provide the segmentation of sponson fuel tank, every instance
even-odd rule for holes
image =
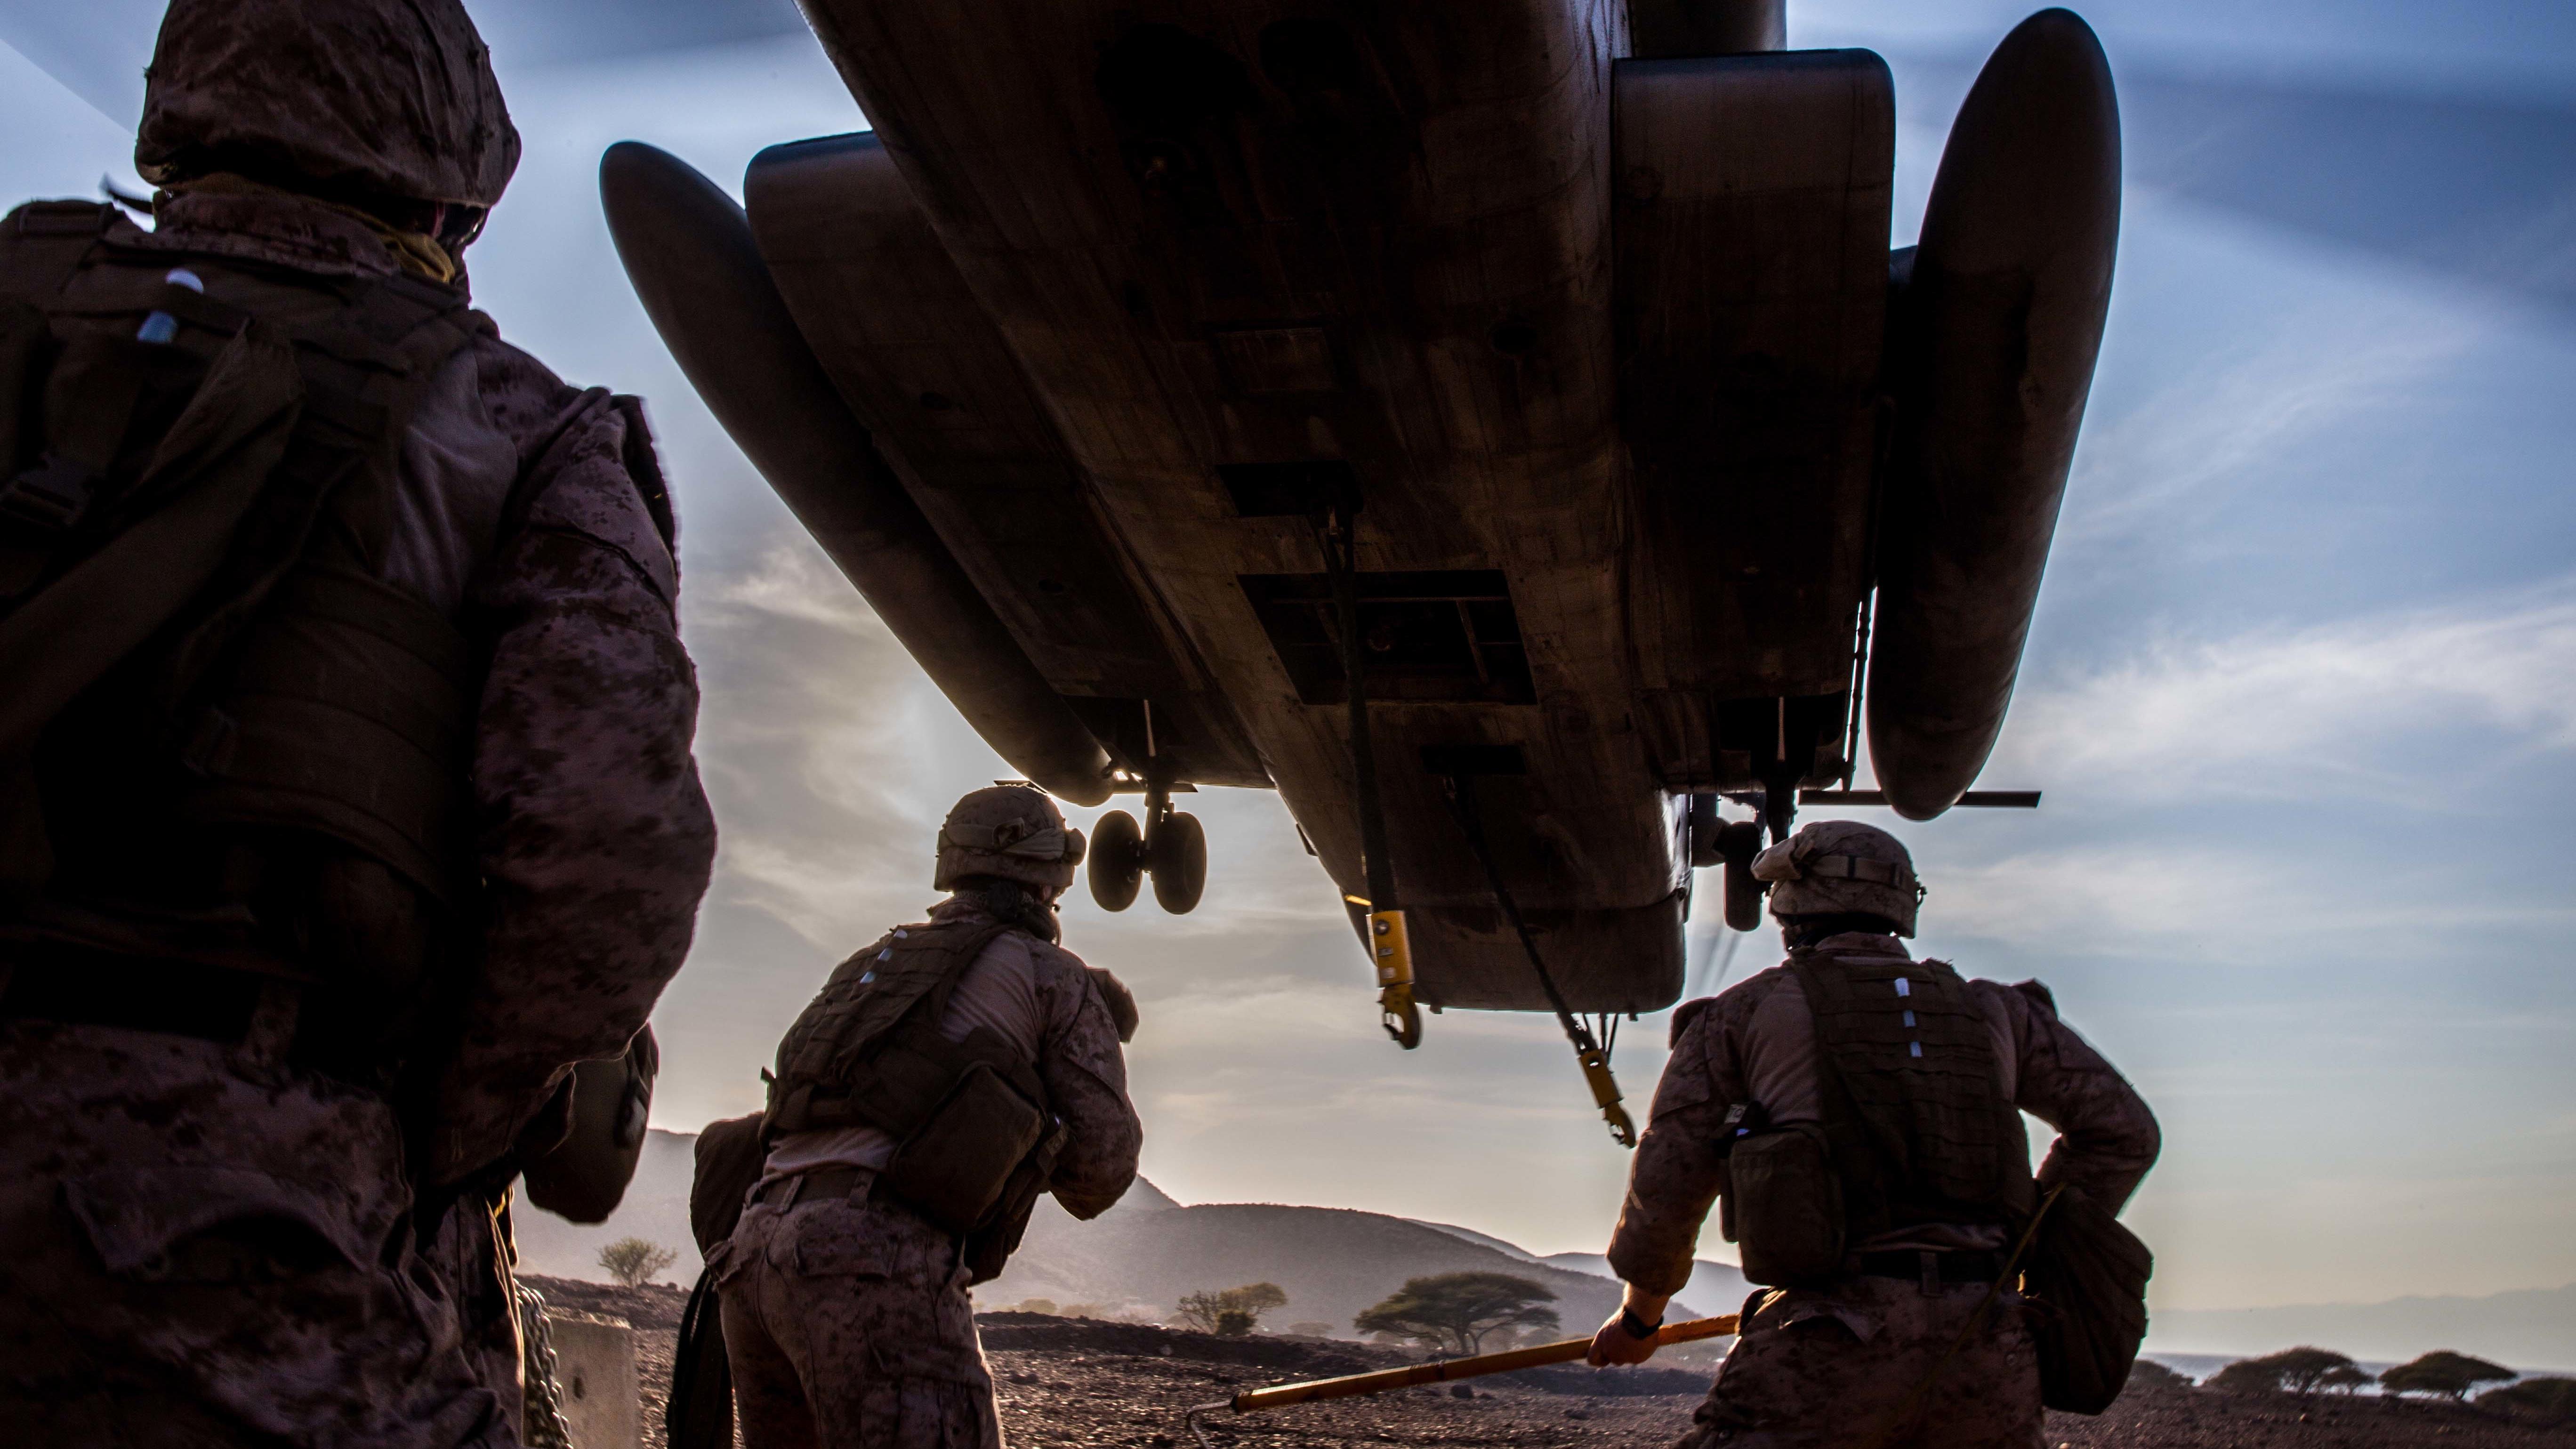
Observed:
[[[1889,368],[1899,414],[1881,525],[1879,608],[1867,687],[1868,732],[1877,779],[1900,815],[1925,820],[1948,809],[1976,778],[1995,744],[2013,690],[2098,353],[2111,286],[2119,211],[2119,117],[2107,61],[2090,27],[2069,11],[2053,8],[2030,17],[1997,48],[1963,104],[1946,147],[1909,273],[1899,253]]]
[[[647,145],[628,141],[609,148],[600,167],[603,205],[621,259],[651,319],[690,381],[735,441],[948,698],[995,751],[1050,792],[1080,805],[1101,804],[1111,789],[1108,754],[1030,660],[887,465],[817,362],[771,279],[740,207],[687,163]]]

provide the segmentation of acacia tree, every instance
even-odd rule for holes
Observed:
[[[2515,1371],[2489,1361],[2445,1350],[2432,1352],[2382,1373],[2379,1380],[2383,1388],[2394,1394],[2422,1393],[2439,1394],[2462,1401],[2480,1383],[2511,1381],[2518,1377]]]
[[[676,1261],[677,1253],[648,1240],[631,1236],[613,1242],[600,1250],[598,1264],[626,1287],[637,1287],[649,1282]]]
[[[1177,1315],[1183,1323],[1200,1331],[1227,1336],[1244,1336],[1254,1331],[1263,1312],[1283,1306],[1290,1300],[1284,1290],[1274,1283],[1262,1282],[1216,1291],[1201,1291],[1184,1296],[1177,1305]]]
[[[1470,1271],[1411,1278],[1398,1291],[1354,1318],[1354,1327],[1362,1332],[1391,1334],[1436,1347],[1447,1347],[1468,1355],[1479,1351],[1485,1336],[1499,1330],[1559,1326],[1557,1311],[1541,1305],[1555,1300],[1556,1294],[1533,1280],[1501,1272]]]
[[[2543,1424],[2576,1424],[2576,1379],[2561,1377],[2542,1377],[2522,1380],[2511,1385],[2490,1390],[2477,1397],[2478,1406]]]
[[[2347,1355],[2311,1346],[2301,1346],[2256,1358],[2242,1360],[2226,1365],[2212,1380],[2210,1385],[2223,1391],[2242,1393],[2289,1392],[2307,1396],[2328,1383],[2329,1376],[2341,1371],[2361,1372]]]
[[[2375,1382],[2375,1376],[2355,1365],[2348,1364],[2329,1369],[2318,1379],[2318,1387],[2324,1390],[2350,1395]]]
[[[2150,1359],[2139,1358],[2134,1360],[2126,1380],[2126,1388],[2131,1391],[2164,1392],[2191,1389],[2193,1380],[2165,1365]]]

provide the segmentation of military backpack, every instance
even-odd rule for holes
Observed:
[[[899,927],[842,963],[782,1041],[762,1123],[765,1142],[792,1133],[865,1126],[883,1130],[897,1145],[876,1186],[963,1240],[966,1263],[977,1283],[995,1276],[1017,1246],[1037,1197],[1044,1191],[1065,1132],[1034,1069],[1000,1034],[979,1026],[962,1041],[951,1041],[940,1028],[959,982],[985,948],[1017,923],[960,921]]]

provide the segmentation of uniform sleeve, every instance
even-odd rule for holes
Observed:
[[[1608,1251],[1608,1263],[1619,1278],[1647,1292],[1667,1296],[1679,1292],[1692,1275],[1699,1231],[1719,1192],[1725,1169],[1715,1150],[1727,1105],[1742,1093],[1728,1091],[1727,1083],[1738,1075],[1729,1058],[1718,1010],[1703,1006],[1681,1029],[1656,1090],[1648,1123],[1638,1142],[1621,1214]]]
[[[2043,1186],[2071,1184],[2115,1214],[2136,1189],[2160,1153],[2160,1128],[2146,1103],[2117,1070],[2041,1000],[2023,990],[1979,982],[2002,1000],[2014,1037],[2019,1064],[2017,1106],[2060,1131],[2037,1175]]]
[[[1071,969],[1048,971],[1048,1016],[1036,1066],[1068,1135],[1054,1165],[1050,1189],[1061,1206],[1075,1218],[1087,1220],[1107,1211],[1124,1194],[1136,1175],[1142,1137],[1141,1124],[1127,1094],[1126,1077],[1117,1025],[1087,971],[1068,953],[1046,953]]]
[[[641,1027],[686,953],[713,859],[714,827],[691,752],[698,696],[693,667],[676,634],[676,566],[625,461],[628,421],[614,408],[594,408],[568,428],[541,415],[566,410],[579,395],[509,373],[510,353],[486,386],[497,419],[523,437],[543,432],[522,525],[499,542],[473,593],[490,633],[491,661],[480,706],[472,782],[487,910],[480,971],[466,1003],[455,1052],[440,1079],[431,1179],[450,1182],[499,1158],[571,1062],[617,1054]]]

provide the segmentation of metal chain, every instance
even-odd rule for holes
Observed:
[[[556,1378],[558,1363],[551,1341],[544,1297],[535,1289],[523,1283],[515,1285],[515,1300],[523,1352],[525,1426],[522,1440],[528,1449],[574,1449],[570,1428],[562,1409],[562,1393]]]

